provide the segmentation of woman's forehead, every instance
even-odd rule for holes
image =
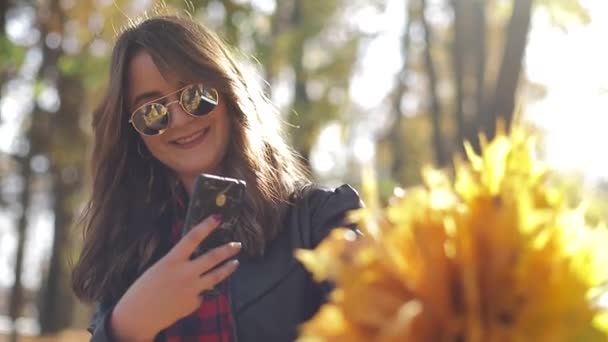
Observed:
[[[135,55],[129,63],[126,88],[127,87],[129,102],[132,105],[139,102],[142,96],[148,98],[165,94],[171,92],[188,84],[196,82],[201,82],[204,80],[197,80],[191,75],[183,75],[174,70],[169,67],[165,68],[159,68],[149,53],[143,50]]]

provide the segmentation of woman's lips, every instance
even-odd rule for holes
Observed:
[[[171,144],[179,148],[186,149],[192,148],[192,147],[196,146],[204,141],[207,136],[209,131],[209,127],[207,127],[189,136],[178,139],[171,141]]]

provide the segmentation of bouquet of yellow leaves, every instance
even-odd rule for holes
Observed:
[[[467,145],[468,162],[456,161],[454,182],[442,171],[428,169],[423,171],[425,186],[408,190],[403,197],[393,199],[387,208],[380,208],[375,197],[373,180],[366,178],[363,191],[369,207],[351,213],[350,217],[363,231],[365,237],[357,238],[353,232],[345,229],[334,230],[314,251],[297,250],[297,257],[313,274],[316,280],[331,280],[336,286],[328,301],[311,320],[301,325],[299,341],[600,341],[608,341],[608,310],[600,304],[602,297],[606,300],[608,273],[608,228],[586,226],[583,210],[567,208],[565,194],[547,184],[548,169],[534,157],[535,140],[518,128],[509,135],[501,133],[490,143],[482,142],[482,152],[479,156]]]

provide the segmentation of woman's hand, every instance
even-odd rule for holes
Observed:
[[[234,260],[213,270],[216,265],[234,255],[240,250],[241,244],[233,242],[213,249],[195,259],[190,260],[190,256],[198,246],[219,224],[221,220],[218,216],[211,216],[196,226],[186,235],[161,259],[140,276],[132,285],[118,302],[113,311],[110,320],[110,331],[117,341],[152,341],[158,332],[197,309],[201,303],[200,295],[203,290],[210,289],[230,275],[238,265],[238,261]]]

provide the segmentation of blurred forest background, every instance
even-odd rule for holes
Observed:
[[[361,163],[374,163],[385,196],[397,185],[405,187],[420,182],[419,170],[426,163],[448,168],[454,156],[461,153],[464,139],[479,147],[478,132],[493,136],[497,121],[523,120],[529,128],[537,130],[545,143],[538,152],[550,159],[568,152],[551,146],[569,146],[572,156],[591,155],[589,165],[574,160],[575,168],[564,167],[560,181],[576,200],[590,193],[589,220],[596,222],[608,216],[608,190],[598,141],[589,140],[591,129],[605,139],[606,117],[608,83],[594,95],[595,102],[572,98],[565,108],[561,103],[573,89],[596,85],[587,83],[562,86],[585,78],[567,79],[585,72],[607,82],[608,52],[589,51],[608,35],[607,26],[594,26],[608,11],[604,0],[228,0],[199,1],[167,0],[166,5],[187,10],[193,17],[216,30],[225,40],[241,49],[240,59],[259,72],[268,92],[284,114],[294,147],[307,158],[318,182],[331,185],[349,181],[357,187]],[[91,141],[90,114],[103,89],[108,71],[108,59],[116,32],[146,11],[150,12],[156,3],[144,0],[0,0],[0,341],[15,341],[17,336],[59,335],[56,340],[88,340],[85,329],[90,309],[74,299],[69,286],[70,260],[74,260],[80,248],[81,232],[73,224],[87,196],[87,159]],[[589,45],[563,45],[574,33],[594,39]],[[551,111],[568,108],[570,121]],[[588,125],[567,127],[577,117]],[[563,131],[555,130],[554,120],[561,120]],[[575,63],[570,56],[590,56]],[[580,148],[572,142],[580,140],[589,144]]]

